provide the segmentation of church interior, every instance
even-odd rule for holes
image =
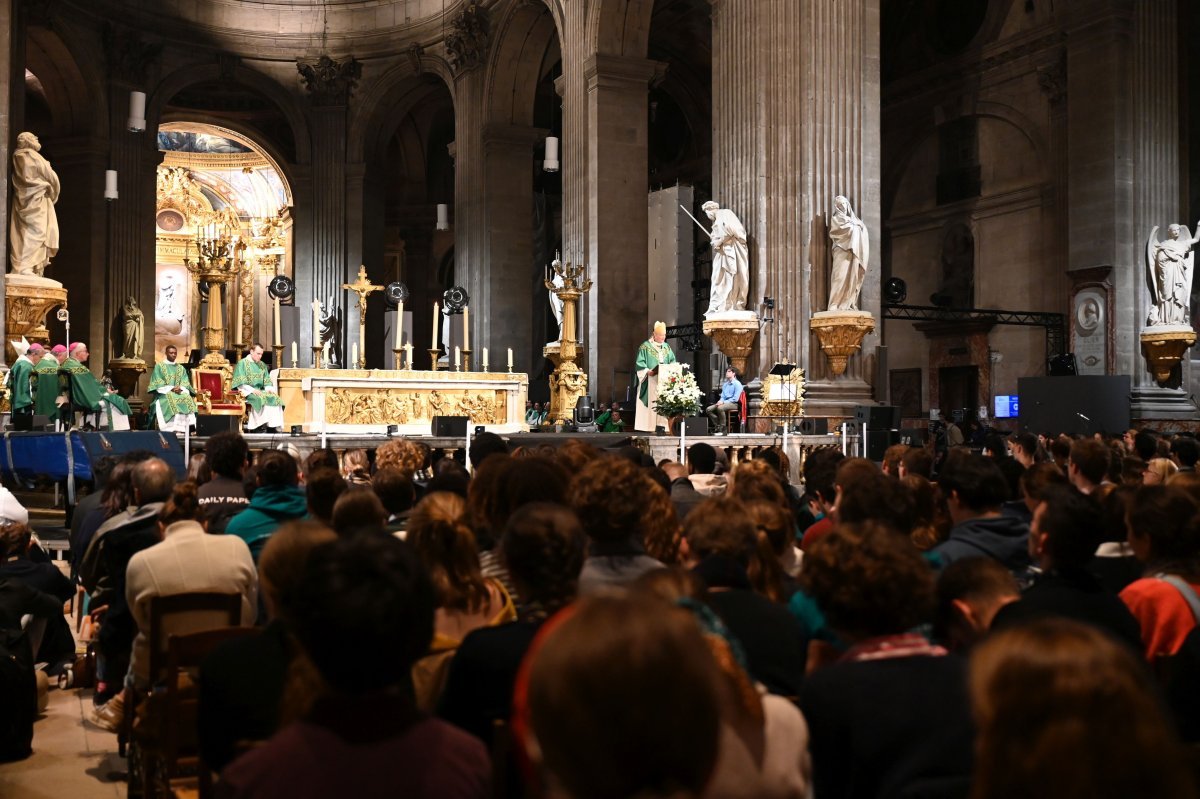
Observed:
[[[777,444],[793,458],[787,479],[799,485],[807,456],[830,444],[881,461],[886,444],[931,442],[947,424],[980,425],[1001,434],[1118,435],[1133,427],[1164,435],[1200,432],[1200,356],[1193,248],[1200,240],[1200,68],[1200,9],[1184,0],[101,0],[0,0],[0,171],[5,249],[2,371],[14,366],[32,343],[77,354],[126,430],[164,430],[159,365],[182,365],[178,431],[190,454],[217,431],[279,434],[263,447],[367,447],[394,436],[468,437],[446,419],[505,436],[583,430],[600,412],[657,460],[686,460],[684,440],[741,425],[743,459]],[[689,416],[715,401],[726,413],[695,429],[656,408],[656,396],[688,371],[700,396]],[[739,401],[721,394],[728,367],[746,389]],[[53,186],[29,206],[29,180]],[[38,429],[54,422],[26,406]],[[870,449],[867,427],[887,428]]]

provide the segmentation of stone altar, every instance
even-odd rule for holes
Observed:
[[[284,422],[286,427],[300,424],[307,433],[329,433],[386,434],[388,425],[397,425],[403,435],[429,435],[433,416],[469,416],[472,426],[485,426],[489,431],[504,434],[526,431],[524,417],[528,391],[528,377],[525,373],[382,370],[280,369],[273,373],[279,393],[285,404]]]

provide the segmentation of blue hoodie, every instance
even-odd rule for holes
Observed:
[[[240,537],[247,544],[256,563],[266,542],[279,526],[285,522],[302,518],[307,515],[306,495],[298,485],[259,486],[246,509],[233,516],[228,522],[225,533]]]
[[[952,529],[947,540],[933,548],[930,552],[939,558],[943,567],[957,560],[970,557],[989,556],[999,561],[1013,572],[1020,572],[1030,568],[1031,562],[1027,547],[1029,527],[1024,521],[1007,515],[993,517],[980,517],[963,521]]]

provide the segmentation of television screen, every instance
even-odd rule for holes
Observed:
[[[994,401],[994,417],[998,419],[1005,418],[1015,418],[1019,416],[1018,409],[1018,395],[997,395]]]

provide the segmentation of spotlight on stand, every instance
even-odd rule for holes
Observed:
[[[583,433],[592,432],[597,432],[597,426],[595,422],[595,411],[593,407],[589,396],[585,395],[578,398],[575,408],[573,412],[573,416],[577,432]]]
[[[885,282],[883,288],[883,296],[886,303],[891,304],[900,304],[904,302],[907,297],[907,288],[906,283],[903,279],[896,277],[892,277]]]

